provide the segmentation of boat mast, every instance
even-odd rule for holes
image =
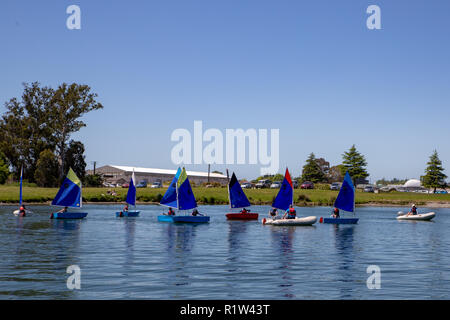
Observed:
[[[228,169],[226,169],[227,177],[227,186],[228,196],[230,208],[231,210],[232,208],[230,194],[230,187],[229,182],[230,184],[229,175]]]

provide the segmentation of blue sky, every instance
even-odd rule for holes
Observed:
[[[371,181],[380,178],[418,178],[423,173],[429,157],[436,148],[445,167],[450,169],[449,126],[450,80],[449,1],[223,1],[75,1],[69,0],[39,1],[1,0],[0,5],[0,36],[2,47],[0,54],[0,112],[4,112],[3,102],[21,95],[23,82],[39,81],[43,85],[56,86],[63,82],[89,84],[105,108],[83,118],[88,125],[73,137],[86,143],[86,162],[97,161],[98,165],[113,164],[173,168],[170,153],[175,143],[170,141],[172,130],[184,127],[192,132],[194,120],[202,120],[204,128],[230,129],[243,128],[280,129],[280,173],[288,166],[294,176],[298,176],[308,154],[312,152],[336,165],[342,161],[341,154],[353,145],[366,156]],[[372,3],[381,7],[381,30],[368,30],[366,8]],[[81,30],[68,30],[66,8],[73,3],[81,7]],[[240,177],[252,178],[259,175],[260,165],[229,166]],[[187,167],[193,170],[206,170],[206,165]],[[213,166],[222,171],[226,166]]]

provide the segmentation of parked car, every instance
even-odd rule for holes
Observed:
[[[136,188],[143,188],[147,187],[147,183],[146,181],[143,181],[139,182],[136,186]]]
[[[309,181],[306,181],[302,183],[300,187],[302,189],[314,189],[314,185],[313,183]]]
[[[274,182],[270,185],[271,190],[272,189],[276,189],[281,188],[282,183],[278,181]]]
[[[437,190],[433,193],[438,194],[447,194],[449,193],[445,190]]]
[[[336,182],[332,183],[331,182],[330,189],[331,190],[339,190],[340,188],[340,183]]]
[[[272,182],[269,180],[265,179],[263,180],[259,180],[258,183],[254,186],[257,188],[268,188],[271,186]]]
[[[240,186],[244,189],[249,189],[254,188],[254,185],[252,183],[248,182],[244,183]]]
[[[159,181],[157,181],[153,183],[150,187],[151,188],[162,188],[162,183]]]
[[[299,187],[298,182],[297,180],[293,180],[292,182],[293,184],[293,188],[296,189]]]
[[[373,193],[375,191],[373,186],[365,186],[363,190],[363,192],[371,192]]]
[[[124,188],[129,188],[129,183],[124,183],[124,185],[123,183],[121,187]]]

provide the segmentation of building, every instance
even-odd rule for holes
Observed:
[[[170,183],[175,175],[177,170],[137,167],[125,166],[107,165],[98,168],[95,170],[96,174],[100,174],[103,178],[105,182],[115,185],[119,185],[130,182],[129,181],[134,170],[136,183],[144,181],[148,184],[151,184],[158,181],[164,183]],[[197,185],[208,182],[212,183],[217,182],[223,184],[227,184],[227,176],[219,173],[197,172],[195,171],[186,171],[190,182]],[[88,170],[87,174],[93,174],[93,170]]]

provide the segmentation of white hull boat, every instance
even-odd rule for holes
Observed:
[[[296,217],[295,219],[278,219],[264,218],[261,222],[265,225],[290,226],[310,226],[317,222],[317,217],[315,216],[307,216],[309,217],[304,217],[300,218]]]
[[[434,212],[430,212],[428,213],[412,215],[407,215],[406,213],[402,215],[397,216],[397,220],[402,220],[421,221],[428,221],[434,218],[436,214]]]

